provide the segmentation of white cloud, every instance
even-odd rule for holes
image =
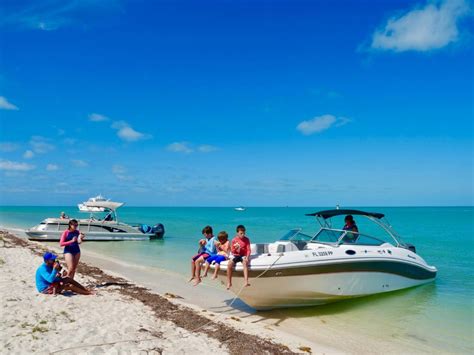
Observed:
[[[184,153],[188,154],[193,152],[193,149],[190,147],[188,142],[175,142],[173,143],[168,145],[166,148],[168,151],[180,153]]]
[[[344,117],[338,117],[335,126],[336,127],[344,126],[344,125],[349,123],[353,121],[352,120],[348,118]]]
[[[0,151],[5,152],[11,152],[16,151],[19,147],[19,145],[15,143],[7,142],[2,142],[4,143],[0,143]]]
[[[7,110],[19,110],[19,108],[15,105],[9,102],[4,96],[0,96],[0,109]]]
[[[112,166],[112,172],[115,174],[122,174],[126,173],[126,169],[125,167],[121,165],[116,164]]]
[[[50,0],[36,1],[28,0],[26,1],[15,1],[16,6],[5,7],[2,11],[2,16],[0,19],[0,26],[11,26],[18,27],[22,29],[32,29],[46,31],[53,31],[65,26],[76,25],[89,25],[90,18],[81,15],[85,13],[91,15],[108,13],[112,9],[120,9],[120,0],[83,1],[71,0]]]
[[[33,151],[38,154],[44,154],[49,152],[55,149],[55,146],[49,143],[49,140],[43,137],[39,136],[33,136],[29,142],[32,147]]]
[[[71,138],[67,138],[63,139],[63,142],[68,145],[74,145],[77,141],[77,139]]]
[[[57,171],[59,168],[59,166],[55,164],[47,164],[46,169],[48,171]]]
[[[95,113],[93,113],[88,116],[90,121],[96,122],[107,121],[110,119],[106,116],[101,114]]]
[[[132,176],[120,174],[115,174],[116,178],[120,181],[126,182],[135,181],[135,178]]]
[[[33,165],[29,165],[31,164],[17,162],[5,160],[0,160],[0,170],[15,171],[29,171],[34,169],[36,167]]]
[[[139,140],[144,139],[144,134],[134,130],[133,128],[129,127],[122,127],[117,133],[117,134],[122,140],[129,141],[135,141]]]
[[[397,52],[410,51],[427,51],[444,47],[449,44],[455,42],[459,39],[459,32],[458,23],[461,18],[472,14],[468,4],[465,0],[446,0],[442,1],[430,1],[423,7],[418,7],[404,14],[390,18],[383,28],[379,29],[373,34],[371,47],[375,49],[386,50],[391,50]]]
[[[34,153],[33,151],[29,150],[28,150],[24,152],[23,157],[23,158],[28,159],[29,159],[33,158],[35,154]]]
[[[77,159],[72,159],[71,161],[74,166],[81,168],[88,167],[89,165],[86,161]]]
[[[193,144],[189,142],[183,141],[181,142],[176,142],[169,144],[166,148],[166,150],[177,153],[185,153],[187,154],[192,153],[196,151],[202,153],[208,153],[213,152],[219,150],[219,148],[215,146],[205,144],[197,146],[197,147]]]
[[[309,135],[321,132],[328,129],[333,126],[337,127],[342,126],[350,122],[351,120],[347,118],[343,117],[336,117],[332,115],[327,114],[320,116],[314,117],[313,119],[300,122],[296,128],[300,132],[305,135]]]
[[[218,147],[210,145],[201,145],[198,147],[198,151],[203,153],[207,153],[217,151],[218,149]]]
[[[125,174],[127,173],[127,169],[123,166],[118,164],[116,164],[112,166],[112,171],[117,179],[118,180],[124,182],[136,181],[136,178],[132,176]]]
[[[117,136],[123,140],[128,142],[132,142],[140,140],[147,139],[151,138],[151,136],[146,134],[144,134],[133,129],[129,124],[124,121],[117,121],[112,124],[112,128],[117,130]]]

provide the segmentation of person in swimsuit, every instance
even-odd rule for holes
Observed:
[[[80,259],[80,252],[79,243],[81,243],[84,236],[78,229],[78,224],[77,220],[73,219],[69,221],[68,229],[64,231],[60,239],[60,246],[64,247],[64,255],[67,266],[68,272],[67,276],[73,279]]]
[[[345,224],[343,228],[344,231],[348,231],[348,232],[344,238],[344,242],[350,243],[354,243],[359,235],[359,231],[357,226],[352,215],[347,215],[344,220]]]

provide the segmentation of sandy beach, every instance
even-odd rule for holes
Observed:
[[[206,352],[223,354],[278,353],[333,353],[337,351],[306,342],[294,336],[232,314],[212,312],[196,306],[185,305],[178,295],[167,293],[160,295],[117,275],[111,275],[94,266],[81,262],[76,279],[82,284],[95,290],[97,295],[85,296],[69,294],[53,296],[38,294],[34,282],[35,269],[42,263],[41,255],[47,248],[37,243],[29,242],[6,232],[1,232],[0,248],[1,294],[3,299],[0,344],[4,352],[73,353],[113,353],[120,352],[143,353],[194,353],[205,345]]]

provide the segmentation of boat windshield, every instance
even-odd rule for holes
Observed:
[[[283,241],[294,241],[296,240],[309,241],[313,238],[312,237],[308,235],[301,232],[301,229],[295,229],[288,231],[288,232],[278,240]]]
[[[281,241],[290,241],[294,244],[296,245],[299,250],[302,250],[305,246],[313,237],[308,235],[301,232],[301,229],[292,229],[279,239]]]
[[[311,241],[314,242],[328,244],[339,244],[362,245],[366,245],[377,246],[386,243],[394,244],[392,240],[385,240],[381,238],[376,238],[365,234],[342,230],[322,228],[317,234]]]

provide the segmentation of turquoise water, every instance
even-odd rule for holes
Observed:
[[[378,207],[363,209],[384,213],[404,240],[416,245],[418,253],[430,264],[436,266],[439,270],[436,282],[425,286],[384,295],[373,296],[325,306],[279,311],[268,317],[291,317],[305,319],[327,317],[349,325],[355,329],[378,336],[408,338],[421,344],[428,343],[439,351],[456,352],[472,352],[474,281],[473,275],[474,221],[474,207]],[[165,225],[166,233],[163,241],[130,242],[86,243],[82,247],[108,256],[117,257],[128,262],[163,268],[186,275],[189,273],[189,258],[197,249],[197,241],[201,236],[201,228],[208,224],[213,226],[215,234],[225,229],[232,238],[237,224],[244,224],[252,242],[274,241],[289,229],[299,227],[310,234],[318,230],[315,219],[303,215],[323,208],[249,208],[241,213],[231,208],[155,208],[123,207],[120,211],[119,220],[131,223],[138,222],[152,225],[159,222]],[[75,207],[0,207],[0,226],[27,229],[47,217],[58,216],[60,211],[65,211],[69,216],[83,217]],[[371,228],[358,218],[359,231],[366,231]],[[384,315],[378,322],[374,322],[374,314]]]

